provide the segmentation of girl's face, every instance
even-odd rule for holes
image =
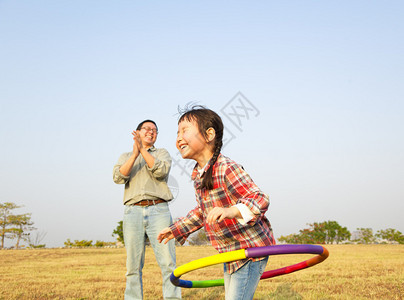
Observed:
[[[205,139],[199,131],[198,127],[195,121],[191,121],[183,120],[178,125],[178,130],[177,135],[176,146],[179,151],[184,159],[193,159],[198,162],[198,163],[202,168],[206,162],[206,157],[209,160],[213,153],[211,145],[205,141]]]

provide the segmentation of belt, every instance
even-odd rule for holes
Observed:
[[[167,202],[161,199],[156,199],[158,200],[142,200],[138,202],[133,204],[133,205],[140,206],[150,206],[155,205],[157,204]]]

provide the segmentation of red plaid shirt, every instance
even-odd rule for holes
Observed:
[[[192,176],[196,193],[197,206],[188,213],[186,217],[181,218],[169,227],[176,238],[182,245],[189,235],[194,232],[203,227],[213,247],[220,253],[247,248],[254,247],[267,246],[275,244],[270,223],[265,215],[269,204],[269,197],[261,191],[242,167],[228,158],[220,154],[216,162],[213,167],[212,177],[214,186],[212,190],[199,189],[204,175],[209,167],[209,162],[204,168],[201,177],[196,166],[193,171]],[[235,219],[227,219],[212,226],[205,223],[205,219],[210,211],[215,207],[230,207],[239,203],[243,203],[250,209],[254,216],[248,223],[243,225]],[[227,263],[227,269],[230,274],[237,270],[246,263],[248,259]],[[263,259],[264,258],[250,259],[254,261]]]

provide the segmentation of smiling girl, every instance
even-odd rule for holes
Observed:
[[[184,217],[160,232],[157,241],[166,243],[175,237],[182,245],[189,235],[203,227],[212,246],[220,253],[253,247],[267,246],[275,244],[270,223],[265,215],[269,204],[269,197],[261,191],[245,171],[242,166],[221,154],[223,134],[223,124],[219,115],[213,111],[202,106],[194,106],[180,117],[178,124],[178,129],[176,145],[184,159],[192,159],[196,161],[192,174],[196,196],[197,206]],[[226,299],[252,299],[267,262],[268,257],[261,258],[250,258],[224,264],[224,275],[225,295]]]

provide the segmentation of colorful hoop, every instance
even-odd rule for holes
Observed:
[[[277,245],[273,246],[268,246],[236,250],[207,257],[192,261],[177,268],[173,272],[170,277],[172,283],[177,286],[185,288],[204,288],[224,285],[224,279],[197,281],[191,281],[179,279],[182,275],[195,270],[217,264],[224,263],[247,258],[255,258],[273,255],[290,254],[319,254],[312,258],[290,266],[264,272],[260,279],[266,279],[290,273],[310,267],[322,262],[328,257],[329,253],[325,247],[317,245]]]

